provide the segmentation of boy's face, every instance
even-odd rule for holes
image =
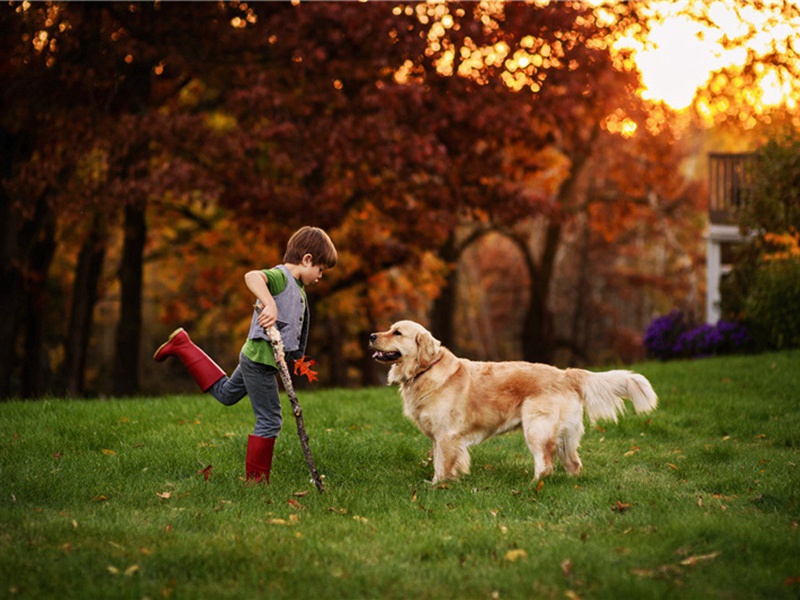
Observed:
[[[305,254],[301,263],[300,278],[303,284],[306,285],[316,284],[322,277],[325,267],[320,265],[313,264],[313,258],[311,254]]]

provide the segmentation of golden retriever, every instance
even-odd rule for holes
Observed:
[[[470,459],[468,448],[493,436],[522,427],[527,444],[534,458],[534,481],[553,472],[553,455],[555,451],[568,473],[578,474],[582,466],[577,450],[584,431],[584,409],[592,423],[599,419],[615,420],[625,411],[623,399],[630,399],[637,413],[653,411],[657,404],[657,397],[650,383],[644,376],[623,370],[595,373],[580,369],[560,369],[549,365],[523,362],[478,362],[456,357],[418,323],[406,320],[394,323],[388,331],[370,334],[370,344],[375,361],[391,365],[388,377],[389,384],[398,383],[403,400],[405,414],[433,443],[434,483],[469,473]]]

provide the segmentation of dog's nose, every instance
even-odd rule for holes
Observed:
[[[369,338],[370,342],[374,342],[377,338],[377,334],[373,333],[369,335]]]

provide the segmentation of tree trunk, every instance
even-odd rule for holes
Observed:
[[[552,320],[548,307],[548,300],[554,268],[555,259],[560,242],[562,227],[560,221],[550,221],[547,227],[540,261],[534,270],[530,272],[530,304],[523,323],[522,341],[523,359],[530,362],[544,362],[548,363],[552,361],[553,341],[553,327]],[[527,262],[533,265],[532,259]]]
[[[98,287],[106,251],[105,242],[106,236],[104,218],[99,212],[94,216],[90,230],[83,244],[79,255],[75,278],[73,285],[72,300],[67,336],[65,340],[65,379],[66,393],[70,396],[77,397],[82,396],[85,390],[85,369],[90,338],[93,314],[98,295]]]
[[[48,274],[56,248],[55,235],[56,226],[54,213],[48,208],[42,220],[42,225],[31,247],[28,272],[25,288],[27,295],[25,318],[25,339],[21,381],[21,396],[25,398],[40,397],[46,390],[46,367],[47,359],[45,349],[45,315],[47,308],[47,286]]]
[[[116,335],[116,342],[113,375],[113,391],[116,396],[126,396],[136,394],[139,388],[139,360],[142,307],[143,255],[146,236],[145,207],[131,204],[125,207],[123,253],[119,271],[121,289],[120,296],[120,312]]]
[[[31,219],[26,219],[14,212],[10,205],[10,199],[0,190],[0,221],[3,233],[0,254],[0,333],[0,398],[10,398],[12,391],[12,376],[19,366],[19,361],[15,350],[19,332],[20,317],[24,314],[26,287],[30,275],[32,250],[38,240],[47,238],[46,225],[53,217],[45,194],[38,199]]]
[[[5,399],[10,397],[12,389],[11,382],[16,362],[14,350],[18,331],[18,315],[23,294],[22,289],[23,284],[22,267],[17,246],[17,219],[12,215],[7,197],[0,190],[0,227],[2,227],[2,248],[0,256],[0,322],[0,398]]]
[[[439,295],[434,300],[431,312],[431,332],[444,346],[453,349],[455,340],[454,329],[454,317],[457,304],[458,262],[460,254],[457,250],[454,238],[452,234],[440,252],[442,257],[450,267],[450,271],[447,276],[446,282]]]

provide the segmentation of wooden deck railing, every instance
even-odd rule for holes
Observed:
[[[712,224],[736,224],[738,211],[746,201],[749,178],[750,154],[730,153],[709,153],[709,216]]]

